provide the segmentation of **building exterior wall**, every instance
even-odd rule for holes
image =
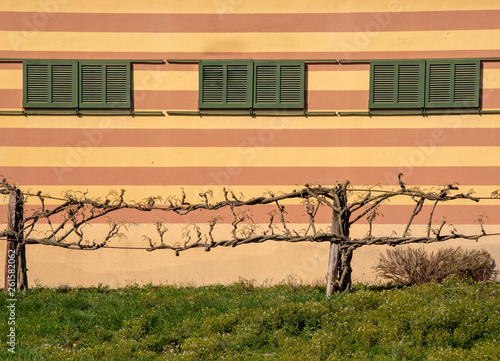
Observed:
[[[133,106],[136,111],[163,111],[165,116],[0,115],[0,174],[22,188],[58,195],[65,191],[88,191],[90,195],[104,197],[111,190],[127,189],[126,199],[139,200],[152,195],[179,195],[182,187],[191,200],[207,189],[215,190],[214,199],[221,199],[224,185],[248,198],[268,192],[290,191],[305,183],[329,186],[347,180],[357,187],[378,184],[387,189],[397,187],[397,174],[403,172],[408,185],[425,188],[457,182],[465,193],[470,189],[483,196],[500,188],[500,114],[464,114],[387,116],[337,115],[341,113],[368,112],[370,64],[310,62],[306,64],[306,98],[308,112],[338,112],[327,116],[215,116],[169,115],[166,111],[198,111],[198,64],[168,63],[167,59],[346,60],[464,58],[500,57],[500,4],[496,1],[410,1],[402,0],[346,1],[249,1],[237,0],[189,1],[3,0],[0,15],[0,58],[39,59],[163,59],[165,64],[133,64]],[[153,252],[116,250],[72,251],[43,246],[28,246],[29,280],[52,286],[64,283],[74,285],[176,282],[210,283],[235,281],[240,277],[277,282],[290,275],[308,282],[325,277],[328,258],[326,244],[264,244],[225,249],[185,252],[179,257],[168,251]],[[471,232],[477,232],[476,216],[485,213],[490,232],[500,229],[500,207],[493,201],[471,205],[465,202],[441,206],[434,219],[445,217],[449,223]],[[0,62],[0,111],[21,111],[23,103],[23,63]],[[481,110],[500,110],[500,61],[482,61]],[[385,207],[376,232],[387,233],[403,228],[414,205],[411,201],[396,201]],[[382,246],[356,250],[353,267],[355,280],[374,280],[371,269]],[[140,245],[157,215],[143,214],[133,218],[134,224],[123,245]],[[188,217],[166,216],[171,240],[177,240],[188,223],[208,221],[206,214]],[[476,244],[460,242],[466,248],[486,248],[500,261],[499,239],[492,238]],[[288,204],[291,223],[299,229],[306,221],[299,204]],[[420,217],[413,231],[423,230],[427,219]],[[362,224],[354,228],[354,234],[363,235],[367,226]],[[258,222],[266,223],[265,212],[257,213]],[[6,224],[6,211],[1,211],[0,224]],[[31,199],[28,210],[38,204]]]

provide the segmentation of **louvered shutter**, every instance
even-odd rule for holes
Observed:
[[[251,61],[201,61],[199,64],[200,89],[199,94],[199,108],[226,109],[250,108],[252,99],[251,95],[252,89],[251,83],[252,75],[252,70]]]
[[[415,61],[372,61],[370,65],[370,88],[369,107],[372,109],[409,108],[420,108],[424,106],[424,61],[417,60]]]
[[[68,60],[25,60],[23,66],[24,81],[23,100],[23,106],[26,108],[77,108],[77,65],[76,61]]]
[[[303,109],[305,104],[304,86],[305,80],[305,67],[303,62],[255,62],[254,67],[254,90],[253,105],[255,109],[264,108],[285,109],[290,108]]]
[[[116,108],[122,109],[131,107],[130,88],[130,63],[122,61],[79,61],[79,67],[80,81],[79,104],[81,108],[111,109]]]
[[[442,60],[427,60],[427,90],[426,107],[442,108],[471,107],[479,107],[480,60],[476,60],[440,59]]]

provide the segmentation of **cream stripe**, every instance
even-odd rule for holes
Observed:
[[[370,71],[311,71],[307,73],[308,81],[308,90],[369,90],[369,83]]]
[[[345,53],[371,51],[416,51],[479,50],[497,49],[497,44],[500,40],[500,30],[468,30],[462,31],[385,32],[366,34],[357,32],[335,33],[172,33],[128,33],[42,32],[32,33],[28,36],[22,32],[14,32],[6,31],[0,32],[0,48],[8,50],[25,51],[81,51],[110,52],[128,52],[132,50],[138,52],[267,52],[341,52]]]
[[[73,12],[132,13],[213,13],[223,15],[227,13],[317,13],[348,12],[413,11],[464,10],[479,10],[500,9],[500,3],[495,0],[483,0],[479,1],[463,0],[444,0],[440,1],[430,0],[413,1],[409,0],[354,0],[346,1],[318,0],[313,1],[293,0],[254,0],[250,1],[238,0],[202,0],[194,1],[160,0],[129,1],[119,0],[26,0],[22,1],[16,0],[2,0],[2,10],[7,11]]]
[[[415,147],[345,147],[339,148],[327,147],[237,148],[222,148],[210,147],[192,148],[188,147],[170,148],[128,148],[124,147],[104,148],[81,147],[77,148],[48,147],[44,148],[16,147],[4,147],[0,156],[0,164],[7,166],[29,167],[35,166],[72,167],[149,167],[203,167],[212,166],[236,168],[241,167],[302,167],[372,167],[397,166],[408,167],[431,166],[500,166],[500,147],[439,147],[431,150],[429,155],[426,151]]]
[[[199,87],[199,79],[197,71],[134,71],[134,89],[140,91],[145,90],[176,91],[174,90],[186,91],[198,91]],[[335,90],[339,91],[362,90],[369,90],[369,71],[310,71],[307,76],[308,80],[308,90]],[[7,70],[0,70],[0,89],[23,89],[23,75],[22,70]],[[500,89],[500,69],[490,69],[483,72],[483,80],[482,85],[483,89]]]
[[[137,71],[134,74],[134,89],[139,90],[185,90],[198,91],[199,87],[199,77],[197,71],[171,71],[167,72]],[[369,71],[313,71],[308,73],[308,90],[369,90]],[[499,75],[500,78],[500,71],[498,71]]]
[[[134,71],[134,90],[188,90],[197,91],[199,88],[199,79],[197,71]]]
[[[500,87],[500,69],[485,69],[483,70],[482,81],[482,85],[483,89],[499,89]]]
[[[82,195],[74,192],[87,192],[88,197],[105,199],[111,190],[119,193],[121,189],[126,189],[125,198],[126,201],[139,201],[151,196],[161,196],[164,200],[170,196],[174,196],[180,199],[182,191],[180,186],[125,186],[118,184],[115,186],[79,186],[75,185],[61,186],[51,186],[23,185],[21,188],[25,191],[29,190],[35,193],[40,190],[44,194],[49,194],[55,197],[62,197],[63,192],[69,191],[76,196]],[[301,185],[292,186],[288,185],[275,185],[271,186],[232,186],[226,187],[239,196],[242,193],[245,199],[262,196],[269,196],[269,192],[278,195],[282,193],[287,193],[299,189]],[[223,187],[199,185],[201,186],[182,186],[189,202],[192,203],[203,201],[198,194],[208,191],[212,191],[212,196],[211,201],[215,202],[224,200]],[[468,186],[466,187],[461,187],[461,191],[466,193],[472,188],[475,192],[473,196],[488,196],[499,187],[487,186]],[[396,197],[388,204],[393,205],[413,205],[416,203],[408,197]],[[467,205],[476,204],[466,200],[458,200],[450,203],[456,205]],[[30,197],[27,204],[32,205],[39,205],[40,203],[37,197]],[[487,201],[482,199],[479,204],[485,205],[494,204],[498,204],[498,200]],[[396,186],[376,187],[377,190],[397,190]],[[427,186],[414,186],[426,191],[437,191],[437,188],[430,188]],[[287,200],[285,204],[299,204],[301,200]],[[353,189],[366,189],[365,185],[353,185]],[[46,204],[59,204],[60,202],[53,200],[47,199]],[[350,196],[352,201],[356,196]],[[327,187],[333,185],[322,185]],[[159,204],[163,204],[161,200]]]
[[[89,129],[103,129],[110,132],[114,129],[270,129],[274,130],[287,129],[395,129],[415,128],[432,129],[437,127],[450,129],[463,128],[497,128],[500,121],[500,115],[486,115],[480,116],[476,114],[464,115],[424,116],[387,117],[379,116],[372,118],[365,116],[338,117],[334,116],[322,117],[258,117],[254,118],[237,116],[214,116],[209,119],[192,116],[142,117],[133,118],[129,116],[103,117],[86,117],[80,118],[73,116],[31,116],[27,117],[13,116],[0,116],[0,128],[34,128]]]
[[[0,89],[23,89],[23,74],[22,70],[14,70],[0,69]]]

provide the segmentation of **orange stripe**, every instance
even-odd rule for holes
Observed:
[[[488,62],[483,62],[482,66],[483,68],[483,70],[496,69],[500,69],[500,61],[486,61]]]
[[[336,111],[348,110],[359,111],[368,111],[369,90],[351,90],[347,91],[339,90],[309,90],[307,93],[307,109],[311,111],[317,111],[321,110]],[[133,103],[136,110],[198,110],[198,91],[164,90],[159,91],[155,90],[135,90]],[[17,108],[22,109],[23,99],[23,93],[22,89],[0,89],[0,108]],[[487,109],[500,109],[500,89],[490,89],[482,89],[482,108]]]
[[[188,64],[168,63],[162,64],[149,64],[133,63],[133,69],[137,71],[149,71],[153,72],[164,71],[198,71],[198,65],[187,63]],[[347,64],[343,65],[335,64],[319,64],[311,63],[307,65],[307,71],[369,71],[370,67],[366,64]],[[0,62],[0,69],[5,70],[22,70],[23,67],[22,63],[4,63]],[[491,65],[487,69],[494,69]],[[490,64],[497,64],[495,63],[487,63]]]
[[[368,110],[368,102],[369,94],[368,90],[364,91],[349,91],[309,90],[307,93],[307,109],[312,111],[321,110]],[[191,91],[163,90],[161,91],[135,91],[135,106],[137,110],[146,109],[190,110],[198,110],[198,91]]]
[[[485,10],[471,11],[402,12],[398,13],[383,12],[371,13],[307,13],[295,14],[291,13],[269,14],[192,14],[128,14],[98,13],[80,13],[6,12],[0,13],[0,30],[9,31],[34,31],[93,32],[137,32],[166,33],[170,32],[193,33],[211,33],[258,32],[368,32],[391,31],[420,31],[498,29],[498,21],[500,10]]]
[[[146,71],[156,72],[161,71],[198,71],[198,64],[194,64],[186,63],[188,64],[172,63],[167,63],[163,64],[149,64],[133,63],[133,70]]]
[[[136,90],[134,93],[134,99],[133,101],[135,109],[140,110],[153,110],[157,109],[178,110],[198,110],[198,91],[182,91],[178,90],[166,91],[151,91],[153,90],[144,91]]]
[[[0,108],[17,108],[22,109],[23,101],[23,89],[0,89]]]
[[[165,223],[207,223],[215,214],[223,217],[222,223],[231,223],[233,217],[230,209],[219,209],[215,211],[197,211],[184,216],[171,212],[165,212],[157,211],[145,212],[130,210],[121,210],[110,214],[111,218],[120,221],[127,221],[137,223],[152,223],[163,217]],[[472,204],[467,206],[461,205],[444,205],[437,207],[432,218],[435,227],[439,225],[445,216],[447,224],[477,224],[479,234],[480,229],[476,218],[484,213],[488,218],[486,226],[500,224],[500,207],[490,205]],[[385,205],[380,208],[382,215],[375,220],[375,224],[406,224],[415,206],[397,205]],[[286,220],[291,223],[309,223],[302,205],[285,205]],[[269,223],[269,212],[276,209],[276,205],[260,205],[247,208],[252,208],[252,216],[256,223]],[[429,215],[432,208],[432,205],[424,205],[423,209],[414,219],[413,224],[418,225],[427,224]],[[331,213],[327,207],[322,207],[316,215],[316,222],[326,224],[331,223]],[[29,216],[38,206],[28,206],[25,210]],[[6,223],[6,212],[0,212],[0,223]],[[91,223],[107,223],[110,218],[104,217]],[[357,224],[366,224],[366,219],[362,219]],[[46,208],[53,209],[54,205]],[[444,234],[449,228],[445,227]],[[350,218],[355,219],[355,215]],[[41,223],[45,223],[42,219]]]
[[[369,90],[352,90],[348,91],[338,90],[320,90],[322,91],[309,90],[307,93],[307,109],[312,111],[321,110],[352,110],[367,111],[369,103]]]
[[[453,146],[500,146],[500,128],[426,128],[404,129],[103,129],[81,129],[7,128],[2,130],[0,146],[25,147],[75,147],[82,146],[105,147],[169,147],[326,147],[330,146],[341,147],[403,147],[408,146],[421,147],[432,150],[433,147]]]
[[[354,63],[350,64],[328,64],[312,63],[308,63],[307,66],[307,71],[367,71],[367,73],[370,69],[370,64],[358,64]]]
[[[347,49],[345,51],[327,52],[220,52],[216,53],[210,52],[88,52],[82,51],[78,52],[56,51],[20,51],[0,50],[0,58],[52,59],[165,59],[274,59],[278,60],[297,59],[324,59],[328,60],[335,59],[407,59],[444,58],[473,58],[500,57],[500,49],[474,50],[423,51],[404,51],[366,52]]]
[[[500,109],[500,89],[495,89],[490,88],[486,89],[481,89],[482,95],[481,94],[482,107],[484,109]]]
[[[498,186],[500,177],[500,167],[411,167],[406,165],[391,167],[245,167],[238,168],[226,167],[160,167],[156,168],[108,167],[97,168],[89,167],[78,167],[74,168],[57,165],[53,167],[6,167],[0,165],[0,174],[10,182],[15,182],[21,185],[59,185],[63,186],[72,185],[108,185],[112,187],[118,187],[131,185],[211,185],[215,186],[228,185],[274,185],[331,184],[348,180],[353,184],[370,184],[397,185],[397,175],[403,172],[405,182],[409,185],[417,185],[432,186],[448,184],[456,182],[462,186]]]
[[[23,68],[23,64],[21,63],[6,63],[0,62],[0,69],[5,70],[22,70]]]

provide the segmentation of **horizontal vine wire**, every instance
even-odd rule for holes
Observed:
[[[457,185],[451,184],[428,191],[415,187],[407,187],[399,176],[399,188],[389,191],[381,190],[374,187],[363,189],[355,189],[347,182],[330,187],[308,185],[288,193],[275,194],[269,191],[266,195],[245,200],[242,195],[238,197],[232,190],[223,189],[224,201],[212,202],[213,191],[201,193],[198,202],[189,202],[183,189],[180,197],[170,196],[165,199],[159,196],[152,196],[140,202],[125,201],[125,190],[111,192],[103,199],[90,197],[87,193],[67,191],[60,198],[38,192],[22,191],[22,203],[31,198],[39,199],[41,205],[30,214],[25,214],[19,235],[5,230],[0,232],[0,238],[15,237],[25,244],[38,244],[61,247],[70,249],[93,250],[104,248],[144,249],[148,251],[161,250],[173,250],[176,255],[191,249],[202,248],[208,251],[216,247],[228,247],[272,241],[283,242],[334,242],[342,248],[352,250],[367,245],[393,245],[440,242],[455,239],[477,240],[486,236],[494,236],[500,233],[487,233],[484,228],[482,216],[475,218],[479,225],[478,234],[463,234],[452,229],[444,233],[445,220],[435,227],[432,223],[433,215],[438,204],[460,200],[475,202],[486,199],[499,199],[500,192],[496,191],[487,197],[474,197],[471,192],[461,194]],[[113,240],[126,238],[127,223],[108,220],[109,230],[97,240],[87,236],[86,226],[124,208],[140,212],[169,212],[184,216],[196,211],[215,213],[223,209],[231,210],[231,219],[225,222],[221,216],[212,216],[205,225],[209,230],[204,230],[197,224],[189,224],[173,244],[167,240],[168,228],[164,221],[156,221],[156,237],[143,235],[143,241],[147,242],[147,247],[119,247],[111,244]],[[372,232],[374,223],[381,212],[380,207],[395,197],[409,197],[415,204],[413,211],[408,216],[403,235],[374,236]],[[348,226],[365,219],[369,227],[367,234],[359,239],[332,232],[332,228],[319,229],[316,220],[318,210],[323,207],[328,208],[342,219],[348,219]],[[299,199],[304,208],[304,215],[308,221],[307,228],[298,231],[290,228],[283,200]],[[427,230],[424,236],[412,236],[410,228],[416,216],[421,213],[425,202],[433,205],[427,217]],[[274,209],[268,213],[269,220],[266,226],[255,223],[251,210],[260,205],[275,205]],[[214,232],[222,224],[231,225],[230,233],[226,239],[216,239]],[[7,195],[18,188],[4,180],[0,184],[0,194]],[[353,201],[342,207],[338,197],[345,191]],[[36,227],[42,220],[49,225],[49,230],[41,233]],[[46,206],[46,200],[57,201],[61,203],[52,208]]]

